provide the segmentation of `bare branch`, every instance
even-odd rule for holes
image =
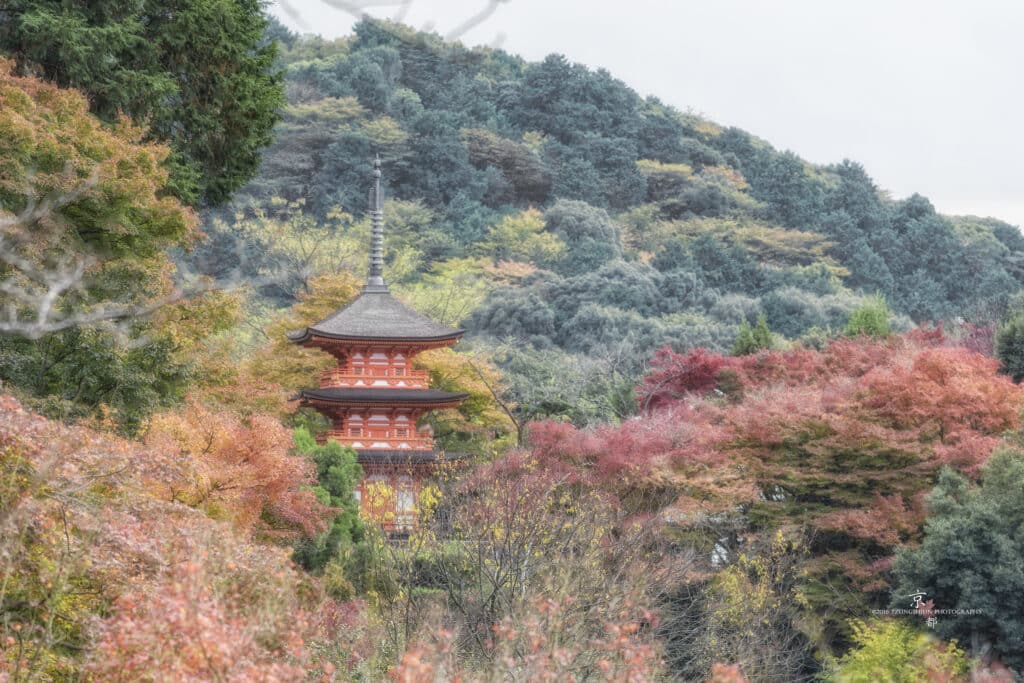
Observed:
[[[446,40],[455,40],[484,22],[494,14],[500,5],[509,2],[509,0],[488,0],[487,4],[482,10],[465,21],[446,35]]]
[[[283,282],[287,275],[276,270],[259,279],[242,279],[236,271],[219,281],[198,278],[187,272],[178,271],[178,284],[171,293],[144,302],[107,300],[88,302],[90,274],[101,261],[94,255],[70,249],[61,250],[48,243],[63,220],[57,211],[78,199],[96,184],[97,176],[93,175],[78,183],[69,191],[37,198],[31,176],[26,179],[26,205],[18,214],[0,213],[0,334],[19,336],[34,340],[49,334],[80,326],[108,322],[125,324],[116,333],[127,333],[127,324],[150,315],[170,304],[193,298],[212,291],[230,291],[245,287],[257,287]],[[68,298],[78,296],[72,306]]]
[[[324,4],[348,14],[360,20],[372,18],[368,11],[373,8],[390,7],[397,8],[391,18],[391,22],[400,23],[404,22],[413,4],[413,0],[321,0]],[[445,39],[449,41],[457,40],[486,21],[503,5],[511,0],[484,0],[482,9],[461,22],[456,27],[445,34]],[[301,13],[289,0],[280,0],[279,4],[284,12],[304,28],[308,28],[308,24],[303,19]],[[422,26],[422,30],[432,30],[432,23]],[[493,43],[500,44],[502,36],[498,35]],[[395,37],[405,38],[396,32]]]

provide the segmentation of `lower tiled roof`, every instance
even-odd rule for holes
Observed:
[[[357,449],[357,461],[361,463],[374,464],[414,464],[453,461],[465,459],[465,454],[451,453],[441,451],[432,451],[402,449],[388,450],[373,450],[369,449],[363,450]]]
[[[300,394],[300,398],[332,402],[373,403],[385,404],[394,403],[458,403],[465,399],[469,394],[448,392],[430,389],[361,388],[337,387],[303,390]]]

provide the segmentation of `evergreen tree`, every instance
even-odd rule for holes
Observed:
[[[906,596],[920,591],[926,594],[925,599],[934,601],[934,609],[964,610],[958,614],[940,616],[935,627],[942,638],[955,639],[976,651],[990,644],[996,656],[1014,669],[1024,666],[1024,566],[1021,562],[1024,550],[1024,452],[1007,448],[993,454],[982,471],[982,482],[979,487],[971,486],[966,478],[948,469],[941,474],[938,485],[928,498],[930,516],[925,526],[925,538],[918,550],[901,550],[893,568],[899,583],[893,597],[893,606],[908,608],[911,602]]]
[[[856,336],[863,335],[875,337],[882,337],[890,335],[890,326],[889,322],[890,312],[885,300],[881,295],[874,295],[864,299],[859,307],[851,313],[844,332],[844,336]]]
[[[310,458],[316,464],[318,484],[314,490],[321,502],[339,510],[338,514],[333,518],[327,531],[313,538],[300,541],[295,550],[294,557],[297,563],[311,571],[323,571],[332,560],[342,561],[344,552],[363,541],[365,537],[365,529],[359,515],[359,503],[355,497],[354,491],[363,474],[361,466],[357,463],[355,451],[349,447],[343,447],[334,440],[319,446],[306,428],[300,426],[294,433],[296,451]]]
[[[1024,311],[1016,311],[1003,324],[998,331],[996,339],[996,354],[1002,365],[1003,372],[1011,376],[1015,382],[1020,382],[1024,377]]]
[[[58,0],[10,0],[5,7],[7,18],[0,23],[0,50],[13,56],[24,73],[39,73],[63,86],[71,86],[87,93],[93,113],[112,123],[122,114],[151,127],[151,136],[172,146],[170,189],[187,203],[219,203],[256,174],[262,148],[270,142],[270,133],[283,103],[283,78],[274,65],[277,45],[264,39],[267,23],[260,0],[102,0],[85,3],[69,3]]]
[[[773,336],[769,328],[765,315],[762,313],[758,318],[756,325],[752,328],[745,319],[741,322],[738,334],[732,350],[732,355],[736,356],[747,355],[772,348],[774,344]]]

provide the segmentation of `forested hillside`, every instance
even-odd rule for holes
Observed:
[[[505,349],[498,357],[514,385],[532,386],[551,367],[566,367],[582,395],[515,396],[523,404],[553,401],[559,411],[583,404],[573,419],[608,418],[623,413],[622,397],[594,375],[635,375],[656,347],[730,349],[744,320],[753,325],[762,313],[779,342],[800,340],[813,345],[839,332],[863,295],[880,293],[897,313],[896,326],[960,319],[987,325],[999,319],[1024,280],[1024,240],[1016,228],[996,220],[941,216],[923,196],[894,201],[853,161],[817,167],[752,135],[642,97],[608,72],[593,71],[555,54],[536,64],[494,49],[470,49],[398,26],[361,23],[347,39],[298,38],[277,26],[289,102],[258,177],[208,220],[206,230],[220,250],[195,252],[207,272],[222,274],[235,266],[250,275],[285,264],[295,276],[284,286],[263,289],[266,306],[287,305],[310,272],[363,268],[363,216],[369,159],[380,153],[388,186],[389,279],[415,301],[426,287],[450,291],[442,310],[426,302],[432,314],[467,327],[480,346]]]
[[[1024,512],[1024,235],[994,218],[940,216],[925,197],[890,198],[855,161],[817,167],[748,133],[640,96],[622,81],[555,55],[534,64],[495,48],[469,48],[396,24],[364,20],[342,40],[294,35],[251,2],[94,3],[18,0],[15,13],[0,12],[0,675],[0,680],[450,681],[1011,681],[1024,666],[1024,574],[1020,566]],[[417,493],[413,526],[400,540],[384,533],[397,491],[355,487],[369,477],[352,448],[314,439],[326,420],[295,398],[338,360],[287,339],[357,297],[366,274],[370,229],[367,194],[378,154],[385,184],[386,280],[397,297],[436,321],[468,330],[458,347],[428,350],[415,358],[431,387],[466,399],[425,419],[449,459]]]

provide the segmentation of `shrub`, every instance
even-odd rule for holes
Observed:
[[[1015,382],[1020,382],[1024,377],[1024,312],[1018,312],[1008,319],[998,330],[996,338],[996,356],[1002,362],[1002,371],[1011,376]]]
[[[737,337],[732,350],[732,355],[737,356],[747,355],[772,348],[774,344],[774,338],[768,326],[765,315],[761,314],[758,318],[756,326],[752,328],[745,320],[741,323]]]
[[[943,645],[912,627],[894,620],[882,620],[870,623],[855,620],[852,625],[854,640],[857,646],[844,655],[839,664],[836,679],[842,682],[856,683],[874,681],[888,681],[892,683],[915,683],[922,680],[948,680],[967,673],[968,663],[963,651],[953,642]]]
[[[866,297],[858,307],[851,313],[844,332],[845,336],[856,336],[863,335],[875,337],[884,337],[890,335],[890,328],[889,319],[891,314],[885,299],[880,295],[875,295],[870,297]]]

